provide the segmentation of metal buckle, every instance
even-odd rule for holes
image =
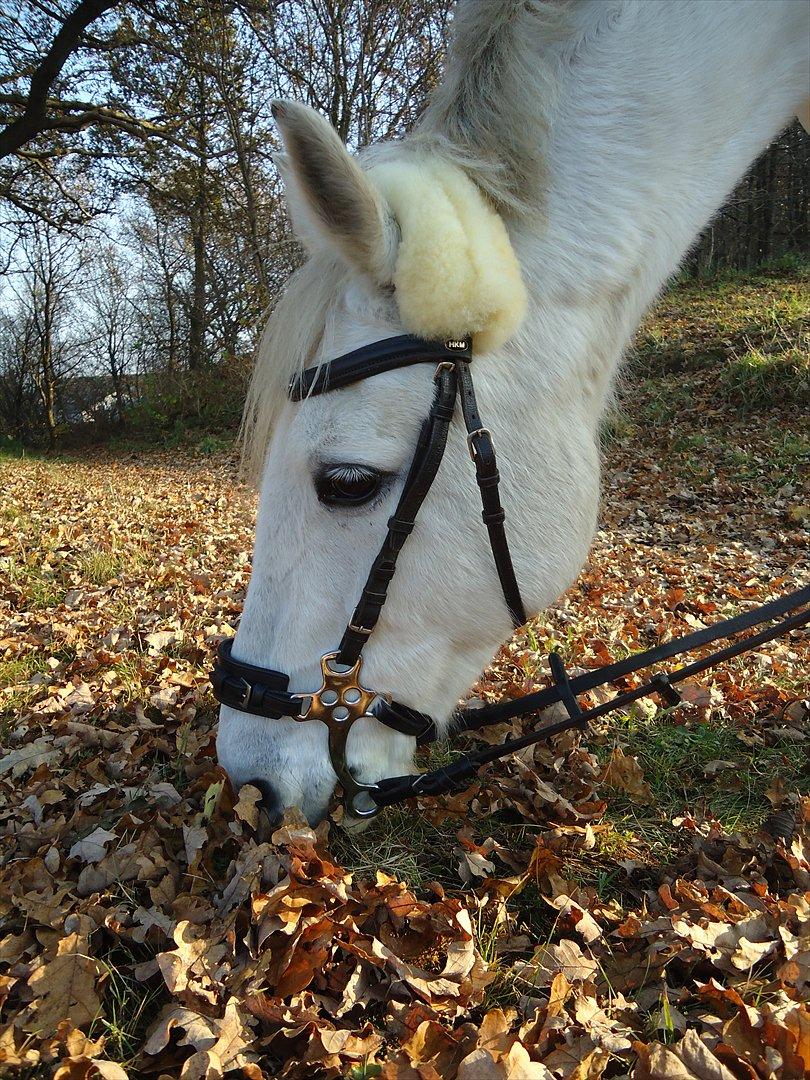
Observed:
[[[309,715],[312,705],[313,695],[309,694],[304,694],[302,695],[295,695],[301,698],[302,703],[299,713],[294,719],[301,721],[309,719]]]
[[[492,438],[490,430],[484,427],[480,428],[468,433],[467,438],[468,451],[472,461],[475,461],[476,454],[473,440],[478,436],[487,435],[492,442]]]
[[[359,818],[369,818],[376,815],[380,808],[372,799],[365,806],[357,802],[363,794],[375,790],[377,785],[367,785],[356,781],[349,771],[346,759],[346,750],[348,734],[355,721],[365,716],[375,719],[370,709],[379,695],[363,686],[359,681],[361,660],[357,660],[354,665],[337,665],[344,670],[336,670],[337,651],[323,655],[321,660],[322,682],[320,689],[306,696],[308,703],[300,718],[319,720],[328,728],[328,743],[331,765],[344,791],[344,806],[349,814]],[[355,628],[364,633],[371,633],[363,628]]]
[[[252,685],[244,678],[240,676],[239,681],[245,688],[239,700],[239,708],[245,708],[249,703],[252,692]]]
[[[353,632],[361,635],[367,637],[371,635],[373,629],[368,629],[364,627],[357,626],[353,623],[349,623],[348,629]]]
[[[451,361],[442,361],[436,367],[433,378],[435,383],[438,380],[439,375],[442,370],[454,370],[456,366],[455,362]]]

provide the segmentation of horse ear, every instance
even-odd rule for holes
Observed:
[[[286,153],[277,156],[276,160],[285,183],[290,211],[296,233],[310,250],[322,250],[324,246],[335,248],[342,257],[380,284],[388,284],[393,276],[398,238],[396,224],[380,193],[356,161],[348,152],[334,128],[314,110],[293,101],[275,101],[272,106],[273,115],[279,127]]]

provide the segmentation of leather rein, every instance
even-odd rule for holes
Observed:
[[[435,364],[433,403],[424,422],[400,497],[351,619],[336,650],[321,658],[322,684],[319,690],[290,694],[287,674],[240,661],[231,656],[232,639],[223,640],[211,678],[216,699],[230,708],[271,719],[319,720],[327,726],[331,765],[343,789],[345,811],[354,817],[371,818],[383,807],[417,796],[436,796],[467,785],[479,767],[571,728],[583,728],[589,721],[655,692],[670,706],[682,701],[674,684],[810,622],[810,585],[733,618],[570,679],[557,652],[549,656],[553,684],[539,692],[477,708],[463,707],[456,712],[453,732],[474,730],[537,711],[561,701],[567,714],[566,718],[504,742],[464,756],[446,766],[424,773],[383,779],[371,785],[358,781],[348,767],[346,752],[348,733],[356,720],[368,716],[424,745],[438,738],[432,717],[392,699],[391,695],[367,689],[360,681],[362,650],[379,619],[399,556],[440,467],[457,400],[460,406],[482,505],[482,513],[506,605],[516,629],[527,621],[508,546],[494,443],[478,412],[471,370],[471,340],[426,341],[410,334],[372,343],[293,377],[287,391],[292,402],[329,392],[381,373],[416,364]],[[645,683],[585,712],[577,702],[578,695],[719,639],[728,638],[781,617],[778,622],[668,674],[661,671]]]

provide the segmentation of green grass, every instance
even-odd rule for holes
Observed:
[[[348,871],[361,877],[372,877],[378,869],[407,883],[417,889],[423,888],[433,879],[456,888],[460,883],[456,869],[459,856],[453,856],[459,824],[457,820],[448,821],[446,827],[435,826],[424,817],[415,813],[411,807],[392,807],[375,819],[363,832],[358,834],[337,830],[333,833],[332,851]]]
[[[105,550],[97,550],[89,553],[82,561],[80,568],[83,578],[88,582],[95,585],[102,585],[119,575],[124,565],[124,561],[121,555]]]
[[[125,967],[131,970],[137,963],[150,959],[153,954],[144,946],[137,955],[124,946],[119,946],[106,955],[97,957],[106,970],[104,1001],[104,1014],[90,1026],[90,1038],[97,1038],[102,1034],[105,1039],[104,1053],[106,1057],[125,1066],[135,1066],[147,1029],[156,1017],[165,1000],[162,987],[155,979],[140,983],[132,974],[122,971]]]
[[[10,583],[18,588],[21,594],[21,605],[26,605],[33,610],[42,610],[54,607],[61,603],[66,591],[64,584],[49,570],[43,570],[38,564],[12,557],[8,559],[5,568],[6,575]]]
[[[770,782],[779,777],[791,791],[810,792],[810,776],[806,752],[788,740],[772,739],[772,745],[749,747],[738,736],[738,729],[728,723],[712,722],[687,726],[676,724],[666,712],[650,721],[627,718],[614,722],[614,729],[625,753],[637,757],[653,795],[650,806],[634,803],[617,792],[612,793],[609,815],[615,827],[637,836],[645,846],[665,856],[667,850],[678,846],[676,832],[671,825],[672,818],[687,811],[697,818],[716,820],[727,833],[755,831],[773,809],[765,794]],[[705,769],[716,761],[730,763],[707,776]],[[605,762],[610,755],[610,746],[593,747]]]
[[[27,653],[21,656],[0,662],[0,691],[14,688],[11,692],[0,693],[0,743],[6,742],[9,732],[17,721],[17,713],[26,707],[36,694],[39,687],[26,685],[35,674],[47,671],[47,654],[40,653]]]
[[[648,385],[642,396],[658,398],[648,404],[650,420],[664,422],[681,407],[688,405],[689,383],[670,376],[697,371],[711,372],[718,380],[717,394],[728,403],[746,409],[769,407],[806,407],[810,402],[810,306],[807,299],[810,270],[809,261],[794,258],[783,264],[744,275],[729,272],[704,281],[679,281],[666,293],[636,335],[633,386],[637,392],[639,380],[664,380],[655,396]]]
[[[749,410],[769,405],[776,400],[805,411],[810,405],[810,353],[796,348],[787,348],[779,352],[767,352],[760,348],[751,346],[741,353],[731,355],[721,369],[720,378],[720,388],[727,401]]]
[[[141,700],[144,695],[144,688],[143,683],[144,675],[143,668],[137,657],[130,655],[124,655],[112,665],[111,670],[116,676],[116,685],[122,691],[118,700],[123,707],[127,707],[134,701]]]
[[[40,449],[28,447],[18,440],[0,433],[0,464],[5,460],[14,461],[24,459],[51,462],[61,459]]]

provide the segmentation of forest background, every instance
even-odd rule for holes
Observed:
[[[404,133],[418,115],[439,73],[453,4],[450,0],[244,0],[223,4],[194,0],[9,0],[0,11],[0,443],[8,453],[36,445],[53,449],[103,441],[195,444],[215,450],[233,438],[259,331],[301,254],[288,225],[273,156],[278,147],[269,105],[279,95],[302,100],[325,114],[352,148]],[[793,272],[807,256],[810,207],[810,138],[796,123],[783,133],[755,164],[698,242],[682,273],[701,281],[775,264]]]

